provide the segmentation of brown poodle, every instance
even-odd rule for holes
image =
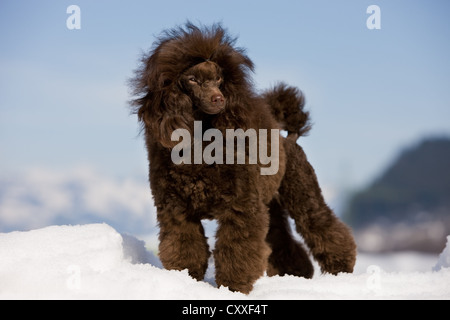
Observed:
[[[149,54],[143,57],[142,64],[131,83],[136,97],[132,104],[144,129],[150,167],[150,182],[160,229],[159,256],[165,268],[179,270],[188,269],[191,276],[199,280],[204,278],[210,253],[201,223],[201,219],[216,219],[218,223],[214,253],[217,284],[246,293],[250,292],[255,281],[267,271],[268,275],[289,274],[310,278],[313,274],[313,267],[305,250],[292,236],[287,218],[292,217],[311,254],[318,262],[322,271],[331,273],[352,272],[356,255],[356,247],[350,231],[333,213],[324,201],[316,176],[301,147],[296,144],[296,139],[310,130],[308,113],[303,110],[304,99],[299,90],[282,84],[260,95],[255,94],[248,76],[254,65],[242,49],[233,47],[234,42],[220,25],[199,28],[189,23],[184,27],[166,31]],[[239,150],[239,142],[233,147],[231,157],[228,143],[240,140],[245,146]],[[230,133],[236,133],[240,129],[245,133],[243,138],[238,135],[227,138]],[[283,138],[278,133],[279,128],[288,131],[288,138]],[[261,156],[264,151],[271,154],[270,163]],[[205,156],[207,149],[215,161],[206,161]],[[239,162],[239,152],[245,156],[245,163]],[[174,153],[184,161],[174,162]],[[259,155],[256,162],[252,157],[255,150]],[[175,134],[180,132],[189,133],[188,137]],[[205,138],[208,131],[215,137]],[[255,133],[258,146],[250,133]],[[275,170],[264,173],[270,167]]]

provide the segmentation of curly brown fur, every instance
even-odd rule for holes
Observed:
[[[269,256],[267,273],[269,276],[278,275],[287,275],[285,274],[300,276],[307,278],[312,278],[314,270],[313,266],[309,259],[308,255],[303,247],[300,243],[293,239],[287,217],[288,213],[280,204],[277,198],[270,203],[270,227],[267,235],[266,240],[270,245],[272,249],[271,255]]]
[[[301,234],[315,259],[319,264],[322,271],[334,274],[341,272],[352,272],[356,259],[356,245],[352,236],[350,229],[338,219],[324,201],[314,170],[307,160],[306,156],[301,147],[291,140],[286,139],[285,148],[288,159],[285,176],[279,189],[281,206],[286,209],[295,221],[297,232]]]
[[[290,87],[283,83],[280,83],[271,90],[265,91],[262,95],[263,97],[271,107],[272,114],[279,123],[280,127],[288,132],[288,135],[297,138],[306,135],[311,128],[309,113],[304,110],[305,99],[303,94],[298,88]]]
[[[208,164],[203,161],[197,164],[174,164],[170,153],[178,141],[172,141],[172,132],[181,128],[194,133],[194,121],[201,121],[203,131],[212,128],[219,130],[225,138],[227,129],[254,129],[260,139],[260,129],[286,129],[292,135],[298,136],[309,131],[309,116],[303,109],[304,102],[303,95],[295,88],[280,85],[260,96],[254,93],[249,76],[254,65],[242,49],[234,47],[235,40],[229,37],[220,25],[200,28],[188,23],[185,27],[166,31],[149,54],[143,57],[142,63],[131,83],[137,97],[133,102],[134,110],[143,126],[149,162],[149,177],[160,229],[159,257],[166,269],[188,269],[191,276],[202,280],[210,253],[201,223],[201,219],[217,219],[218,225],[214,255],[216,270],[216,283],[244,293],[250,292],[255,281],[267,270],[269,274],[292,274],[311,277],[313,272],[308,256],[300,244],[292,239],[286,218],[287,212],[295,219],[297,231],[301,232],[314,257],[318,260],[324,272],[352,271],[355,252],[352,237],[325,205],[315,175],[309,171],[310,166],[300,149],[293,147],[294,139],[277,137],[278,142],[268,138],[267,149],[271,150],[272,143],[279,146],[278,171],[272,175],[261,175],[261,168],[267,166],[259,161],[255,164]],[[212,142],[202,141],[202,150]],[[247,161],[250,148],[247,144],[245,151]]]

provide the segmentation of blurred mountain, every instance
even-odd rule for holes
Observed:
[[[450,138],[430,138],[422,141],[418,144],[404,151],[400,155],[385,172],[366,189],[356,193],[349,200],[344,213],[343,218],[353,229],[361,250],[376,251],[403,250],[414,250],[434,252],[440,252],[445,244],[445,236],[450,233]]]

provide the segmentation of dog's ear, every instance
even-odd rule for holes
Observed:
[[[178,55],[178,46],[175,40],[171,39],[163,39],[155,49],[148,54],[144,54],[141,59],[141,64],[135,72],[135,77],[130,80],[130,85],[133,90],[133,94],[140,97],[131,101],[132,112],[138,115],[138,119],[142,125],[147,135],[167,148],[171,148],[176,145],[179,141],[172,141],[171,137],[173,130],[183,128],[192,131],[189,127],[189,123],[193,123],[192,108],[192,103],[189,97],[180,90],[176,81],[180,71],[185,65],[177,65],[174,61],[183,61],[182,59],[174,60],[173,57]]]
[[[192,110],[192,103],[189,97],[178,89],[175,85],[157,92],[149,92],[145,97],[141,99],[141,106],[138,112],[138,118],[144,125],[146,132],[151,135],[153,139],[159,142],[163,146],[167,148],[173,148],[179,141],[171,141],[172,132],[177,129],[185,129],[193,132],[189,124],[193,123]]]

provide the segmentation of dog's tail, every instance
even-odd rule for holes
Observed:
[[[283,83],[279,83],[272,89],[263,92],[262,96],[271,108],[271,112],[275,118],[280,124],[281,129],[288,131],[288,138],[291,139],[297,140],[298,137],[306,135],[311,128],[309,113],[304,110],[305,100],[303,93],[298,88],[289,86]]]

